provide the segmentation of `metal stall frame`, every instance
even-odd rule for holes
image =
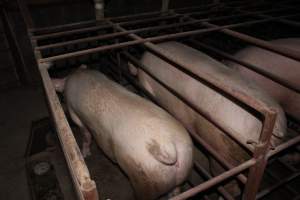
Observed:
[[[255,199],[268,159],[289,147],[300,142],[300,135],[270,150],[270,141],[276,118],[276,113],[273,108],[266,104],[257,100],[238,88],[231,85],[226,85],[214,78],[203,75],[201,77],[185,69],[184,64],[165,51],[156,46],[155,42],[188,37],[213,32],[220,32],[243,41],[293,59],[300,62],[300,56],[299,52],[278,46],[264,40],[233,30],[235,28],[275,21],[299,28],[300,23],[292,20],[292,18],[300,15],[300,14],[293,14],[275,17],[266,14],[277,10],[272,10],[252,12],[244,11],[242,2],[236,1],[226,4],[210,4],[203,7],[186,8],[159,12],[152,12],[120,17],[108,18],[99,21],[93,20],[82,22],[43,28],[34,28],[27,6],[22,1],[18,0],[19,6],[24,18],[40,72],[49,106],[76,190],[79,199],[98,199],[98,192],[94,181],[92,180],[69,125],[49,76],[48,69],[55,61],[117,49],[125,49],[122,55],[153,78],[170,91],[216,126],[222,129],[209,115],[197,109],[190,103],[147,71],[139,61],[127,52],[125,48],[139,45],[163,59],[178,69],[195,79],[213,87],[259,113],[262,117],[262,129],[259,140],[252,142],[252,148],[244,144],[232,134],[225,131],[226,134],[243,147],[247,149],[253,154],[251,159],[237,166],[233,166],[225,160],[208,144],[197,135],[192,135],[194,139],[207,149],[209,153],[227,169],[224,173],[212,178],[207,174],[209,180],[182,193],[171,199],[176,200],[185,199],[214,186],[231,177],[237,177],[245,186],[243,199],[250,200]],[[204,19],[199,19],[192,17],[200,12],[191,10],[204,9],[202,12],[214,12],[209,9],[219,7],[237,9],[241,16],[253,16],[259,19],[224,25],[216,25],[213,21],[232,18],[237,16],[226,16]],[[46,57],[42,57],[42,50],[87,42],[109,39],[114,39],[121,36],[127,36],[130,40],[62,54]],[[208,48],[219,54],[263,75],[292,90],[299,93],[298,89],[276,77],[249,64],[238,60],[223,52],[191,39],[197,45]],[[112,29],[112,33],[105,34],[49,44],[41,46],[37,43],[41,40],[94,31],[105,30]],[[182,27],[188,25],[195,26],[194,30],[180,32],[149,37],[142,37],[138,34],[146,31],[163,30]],[[131,25],[144,24],[148,22],[157,22],[170,19],[176,19],[181,21],[169,24],[161,24],[154,26],[128,30],[124,26]],[[217,190],[227,199],[233,199],[221,185]],[[241,172],[250,169],[247,177]],[[280,9],[295,9],[283,5]]]

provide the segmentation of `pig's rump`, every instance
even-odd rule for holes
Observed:
[[[246,141],[253,140],[258,140],[262,127],[261,121],[249,111],[232,100],[211,88],[180,71],[163,60],[148,52],[145,52],[141,61],[147,69],[160,80],[185,98],[201,111],[205,113],[222,127],[225,131],[233,134],[242,141],[243,144],[248,145]],[[194,49],[182,44],[175,42],[159,43],[159,47],[175,59],[179,63],[190,71],[202,77],[208,76],[212,79],[217,80],[225,85],[230,87],[232,91],[241,92],[256,100],[272,107],[278,114],[272,138],[273,145],[280,143],[286,132],[286,122],[284,113],[278,104],[258,87],[256,85],[246,81],[241,78],[236,71],[227,67],[206,55]],[[170,112],[180,121],[182,122],[187,129],[195,134],[199,134],[220,153],[234,164],[237,164],[244,160],[248,159],[247,153],[237,145],[233,141],[214,125],[193,110],[146,74],[140,70],[138,74],[141,84]]]
[[[300,62],[292,59],[272,52],[258,47],[249,47],[242,50],[235,54],[236,58],[243,61],[253,65],[267,72],[276,77],[278,77],[282,80],[291,84],[295,88],[300,89]],[[270,79],[236,63],[231,62],[227,62],[229,66],[235,69],[244,77],[254,81],[263,89],[269,94],[276,99],[286,112],[292,116],[300,120],[300,94],[289,89],[275,82]],[[280,39],[271,41],[272,44],[284,47],[293,50],[300,52],[300,38],[289,38],[287,39]]]
[[[178,122],[162,109],[150,102],[128,91],[117,84],[111,81],[102,74],[98,72],[90,70],[81,70],[70,76],[67,80],[65,88],[65,95],[68,107],[75,113],[82,122],[92,133],[96,141],[99,146],[109,158],[118,163],[128,176],[136,191],[137,195],[146,195],[145,199],[153,199],[169,191],[183,182],[186,178],[192,166],[192,142],[187,132]]]

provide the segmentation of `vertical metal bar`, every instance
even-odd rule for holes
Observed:
[[[256,164],[250,168],[248,177],[247,181],[243,195],[243,200],[255,200],[257,191],[258,191],[260,184],[267,162],[268,159],[267,154],[269,149],[270,141],[274,127],[276,118],[277,115],[275,111],[274,111],[268,110],[270,111],[266,111],[264,115],[265,117],[259,141],[260,142],[256,145],[254,153],[253,158],[257,160]]]

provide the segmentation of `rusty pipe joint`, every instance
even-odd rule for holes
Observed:
[[[95,14],[96,20],[102,20],[104,17],[104,0],[94,0]]]

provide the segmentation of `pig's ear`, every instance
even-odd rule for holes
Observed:
[[[83,65],[80,65],[79,69],[87,69],[87,65],[85,64],[81,64]]]
[[[135,76],[138,74],[138,68],[133,65],[132,63],[128,63],[128,68],[130,73]]]
[[[64,90],[65,83],[65,79],[51,79],[52,83],[54,87],[57,92],[63,92]]]

